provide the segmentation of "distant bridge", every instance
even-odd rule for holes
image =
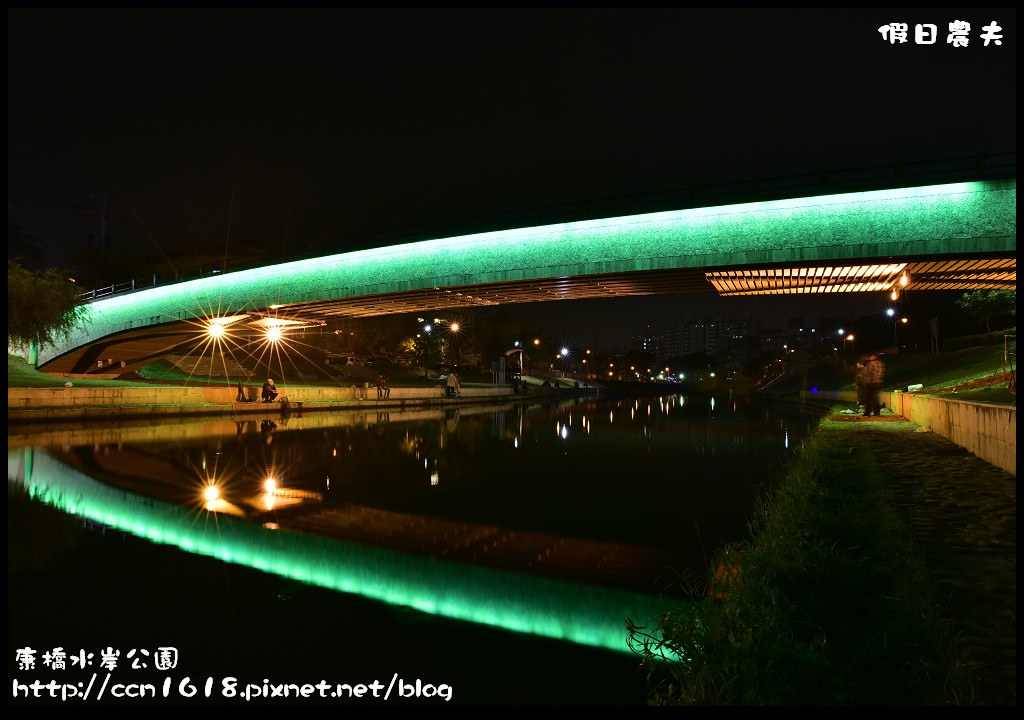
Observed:
[[[47,372],[85,372],[107,356],[126,363],[127,370],[139,367],[194,340],[213,317],[222,325],[297,326],[339,318],[568,299],[711,291],[726,295],[1014,288],[1016,283],[1016,208],[1015,179],[902,188],[669,211],[556,224],[428,240],[278,264],[123,294],[89,303],[87,325],[62,344],[41,348],[36,363]]]

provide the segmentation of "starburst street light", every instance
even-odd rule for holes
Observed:
[[[850,350],[851,354],[855,354],[854,340],[855,342],[855,335],[852,333],[845,335],[844,342],[844,347],[846,342],[850,342]]]
[[[458,335],[461,329],[461,325],[457,322],[451,322],[449,326],[450,333],[453,335],[456,355],[456,360],[455,365],[460,366],[460,351],[458,339]]]

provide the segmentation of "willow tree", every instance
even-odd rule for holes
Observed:
[[[67,337],[78,327],[84,323],[85,309],[80,303],[80,288],[67,277],[66,273],[54,268],[37,271],[28,270],[16,262],[8,262],[8,337],[9,347],[32,345],[39,347],[50,344]]]

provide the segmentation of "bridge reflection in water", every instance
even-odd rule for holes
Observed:
[[[437,615],[626,653],[625,617],[632,615],[645,624],[660,614],[660,599],[650,595],[460,563],[434,557],[381,549],[338,539],[267,527],[222,513],[211,513],[200,507],[192,508],[101,483],[43,449],[27,447],[8,452],[8,478],[23,482],[31,496],[74,515],[156,542],[325,588],[359,595]],[[364,517],[364,528],[413,521],[396,513],[389,517],[353,510],[326,521],[336,529]],[[520,548],[543,551],[551,539],[539,534],[525,534]],[[561,557],[571,559],[574,554],[609,551],[598,543],[567,548]],[[468,547],[465,534],[454,533],[449,548]],[[424,524],[418,529],[431,535],[440,529]],[[496,528],[477,526],[476,533],[497,532]],[[517,547],[512,538],[505,538],[509,549]]]

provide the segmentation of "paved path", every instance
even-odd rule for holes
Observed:
[[[889,486],[939,587],[939,598],[969,660],[982,666],[977,674],[980,696],[975,700],[982,705],[1016,705],[1016,478],[931,432],[913,432],[914,425],[883,416],[844,426],[829,422],[825,432],[857,432],[859,446],[874,454],[879,467],[885,468]]]

